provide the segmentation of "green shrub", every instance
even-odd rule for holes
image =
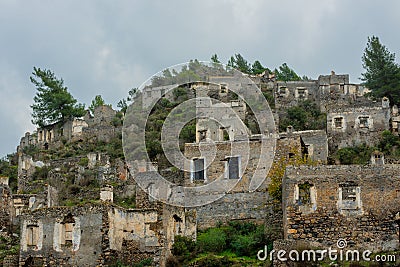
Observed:
[[[225,232],[221,229],[217,228],[212,228],[204,232],[199,234],[197,240],[200,251],[211,252],[217,252],[215,253],[222,252],[226,247],[226,236]]]
[[[84,157],[80,159],[78,163],[80,166],[87,166],[89,162],[89,159],[86,157]]]
[[[114,200],[114,203],[120,206],[128,209],[137,207],[136,206],[136,202],[135,195],[130,196],[132,197],[121,198],[116,196]]]
[[[35,167],[35,171],[32,175],[32,179],[35,180],[46,180],[48,176],[49,170],[50,169],[46,166],[41,167],[43,168],[37,167]]]
[[[362,144],[357,146],[351,147],[347,147],[339,149],[335,154],[334,157],[335,158],[339,160],[341,164],[347,165],[350,164],[366,164],[369,162],[372,152],[377,149],[374,147],[370,147],[365,144]]]
[[[237,255],[242,256],[251,256],[255,255],[253,249],[254,251],[255,244],[257,243],[253,235],[237,235],[231,244],[231,246],[233,250]]]
[[[187,89],[180,87],[178,87],[173,90],[174,101],[177,102],[182,102],[188,99],[188,94]]]
[[[166,261],[166,265],[164,266],[169,267],[180,267],[181,265],[178,259],[176,258],[178,257],[173,256],[169,256]]]
[[[114,127],[118,127],[123,125],[123,120],[121,118],[115,117],[114,117],[111,122],[111,123]]]
[[[176,256],[188,256],[190,253],[194,251],[196,247],[196,243],[191,239],[187,237],[178,235],[174,237],[174,244],[173,244],[171,252]]]
[[[207,255],[207,256],[196,261],[196,265],[194,266],[200,266],[215,267],[219,267],[234,266],[232,265],[236,262],[231,261],[228,257],[224,256],[225,257],[218,257],[214,255]]]
[[[32,156],[32,157],[39,153],[39,148],[33,145],[30,145],[23,148],[23,153],[27,155]]]
[[[152,266],[153,260],[152,258],[146,258],[148,259],[141,260],[139,263],[132,265],[134,267],[139,267]]]
[[[294,129],[299,131],[303,130],[307,130],[326,129],[326,114],[320,112],[320,110],[315,103],[309,100],[300,102],[297,106],[287,108],[287,114],[283,117],[282,117],[279,125],[280,131],[286,131],[286,128],[290,125],[294,127]]]

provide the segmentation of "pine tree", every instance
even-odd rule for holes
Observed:
[[[362,57],[363,67],[366,71],[361,74],[361,79],[364,83],[365,86],[371,90],[371,95],[376,98],[381,98],[385,96],[389,98],[392,104],[400,104],[400,69],[398,65],[395,61],[395,54],[390,52],[383,44],[381,44],[377,36],[368,37],[367,46]]]
[[[37,92],[33,99],[34,103],[31,107],[33,111],[32,114],[32,123],[41,127],[58,122],[64,122],[70,119],[83,116],[85,113],[85,108],[83,104],[78,104],[76,99],[69,93],[67,87],[65,87],[62,79],[58,79],[52,71],[44,69],[44,70],[34,67],[33,76],[30,77],[31,82],[36,86]]]

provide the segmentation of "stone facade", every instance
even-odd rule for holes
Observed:
[[[21,230],[19,266],[108,266],[118,259],[129,265],[151,257],[154,266],[164,266],[177,234],[196,239],[196,231],[234,220],[263,223],[284,239],[275,242],[277,248],[294,247],[300,243],[315,247],[334,246],[339,238],[347,239],[349,246],[366,248],[377,251],[398,249],[399,245],[399,210],[400,192],[397,188],[400,165],[390,161],[377,151],[371,155],[371,166],[327,166],[328,156],[338,149],[363,143],[375,145],[384,129],[399,134],[400,117],[397,107],[390,108],[387,98],[378,103],[364,97],[368,90],[361,85],[350,84],[348,75],[338,75],[333,72],[313,81],[280,82],[268,73],[250,78],[265,92],[273,91],[275,98],[275,122],[279,124],[279,118],[288,107],[293,107],[306,100],[316,103],[320,110],[327,113],[327,130],[297,131],[291,127],[279,134],[268,128],[268,121],[258,133],[242,122],[250,120],[248,106],[240,99],[233,100],[229,90],[247,90],[250,96],[254,96],[248,77],[210,77],[209,83],[189,83],[185,85],[189,98],[196,96],[197,121],[196,126],[196,142],[184,145],[186,159],[183,172],[158,169],[158,165],[141,160],[134,161],[139,173],[130,173],[128,163],[121,159],[113,159],[104,152],[93,151],[83,155],[52,160],[32,157],[25,154],[24,149],[34,146],[42,150],[61,148],[64,144],[108,143],[121,135],[121,128],[112,124],[117,114],[110,106],[100,106],[83,118],[41,128],[32,134],[28,133],[22,138],[19,148],[18,181],[19,194],[11,194],[5,178],[0,178],[0,209],[1,233],[18,224]],[[297,160],[314,166],[287,167],[282,186],[282,204],[267,193],[273,173],[256,172],[260,159],[271,163],[272,169]],[[230,187],[220,197],[206,205],[193,205],[189,208],[171,206],[153,198],[155,191],[166,197],[179,197],[192,203],[201,202],[220,189],[213,184],[221,181],[221,185]],[[143,89],[143,106],[147,108],[162,96],[172,100],[174,85]],[[169,172],[168,181],[192,189],[196,187],[210,186],[211,193],[202,191],[188,193],[180,188],[172,194],[172,186],[158,187],[159,175]],[[120,198],[135,198],[135,209],[125,209],[112,203]],[[74,197],[80,200],[91,200],[92,204],[59,207],[65,199]],[[45,180],[33,180],[34,173],[43,168],[50,168]],[[86,179],[98,183],[96,187],[87,189]],[[147,185],[142,188],[133,178],[147,180]],[[80,185],[79,195],[65,194]],[[15,265],[15,257],[6,260],[10,266]],[[256,186],[251,183],[254,178],[262,182]],[[264,140],[268,149],[261,148]]]
[[[286,108],[295,106],[302,101],[309,100],[315,103],[320,109],[324,113],[328,112],[329,110],[338,106],[347,105],[366,100],[364,95],[370,91],[359,84],[351,84],[349,81],[349,74],[337,74],[333,72],[329,75],[320,75],[317,80],[283,82],[277,81],[275,83],[275,88],[274,92],[275,104],[278,113],[282,113]]]
[[[377,143],[381,136],[382,131],[390,129],[390,125],[391,113],[389,105],[389,101],[387,98],[383,98],[381,103],[373,103],[369,106],[359,106],[355,105],[344,107],[339,107],[330,111],[327,116],[327,132],[329,143],[329,147],[331,152],[344,147],[348,147],[364,143],[369,144],[377,144]]]
[[[89,112],[82,118],[75,118],[62,123],[57,123],[40,128],[38,128],[32,135],[28,132],[21,139],[20,144],[17,150],[21,151],[25,148],[33,146],[43,149],[56,148],[60,147],[65,142],[78,141],[84,139],[88,139],[96,137],[96,141],[109,141],[111,136],[112,137],[116,136],[115,127],[111,124],[116,115],[116,111],[112,109],[112,107],[108,105],[103,105],[95,108],[93,116]]]
[[[171,207],[159,210],[155,209],[125,209],[111,205],[102,204],[70,207],[58,207],[43,209],[25,213],[21,219],[20,266],[31,266],[32,263],[41,265],[60,266],[106,266],[119,260],[124,263],[137,263],[144,259],[151,258],[154,266],[164,266],[166,258],[169,254],[169,249],[172,245],[173,238],[176,234],[187,235],[195,237],[195,221],[191,220],[189,213],[183,213]]]
[[[321,166],[314,167],[310,166],[288,167],[283,182],[283,197],[284,235],[285,239],[306,241],[310,246],[326,248],[335,245],[338,239],[345,239],[350,247],[362,248],[377,252],[397,249],[399,245],[399,222],[396,216],[399,212],[400,196],[398,187],[399,181],[398,171],[400,166],[396,165],[364,166],[353,165],[341,166]]]
[[[325,164],[327,163],[328,155],[329,151],[328,150],[328,141],[326,132],[323,130],[314,130],[300,131],[296,131],[290,126],[285,133],[279,133],[280,139],[300,137],[301,139],[301,143],[303,147],[303,153],[310,159],[314,162]]]

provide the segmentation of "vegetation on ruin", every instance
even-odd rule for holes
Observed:
[[[130,197],[121,197],[117,195],[115,195],[114,198],[114,202],[115,204],[125,208],[127,209],[131,209],[136,208],[136,197],[137,196],[133,195]]]
[[[85,105],[77,103],[77,100],[68,92],[68,88],[64,84],[63,79],[58,79],[51,70],[42,69],[34,67],[34,70],[30,79],[37,91],[34,97],[34,104],[31,105],[32,111],[32,123],[41,127],[59,122],[64,122],[72,118],[85,116]]]
[[[105,102],[101,95],[96,95],[94,99],[92,100],[91,104],[88,108],[92,115],[93,113],[94,115],[94,110],[98,107],[106,104],[105,103]]]
[[[386,159],[400,160],[400,137],[394,134],[387,130],[386,130],[381,133],[381,138],[377,146],[368,146],[366,143],[351,147],[347,147],[339,149],[332,157],[335,160],[345,165],[354,164],[362,164],[360,165],[368,164],[370,161],[371,155],[374,151],[378,151],[384,154]]]
[[[6,256],[13,255],[19,255],[20,246],[19,243],[19,239],[15,236],[5,236],[1,235],[0,238],[0,265],[3,266],[3,261]]]
[[[309,165],[313,165],[317,164],[310,159],[301,155],[296,149],[297,148],[292,147],[290,153],[294,157],[289,157],[285,154],[278,158],[276,158],[272,165],[267,177],[270,181],[268,188],[268,193],[274,200],[278,201],[282,201],[282,180],[284,176],[285,172],[287,166],[292,165],[297,166],[306,164]]]
[[[298,105],[293,107],[288,108],[286,114],[282,118],[280,122],[279,127],[280,132],[285,132],[288,126],[292,126],[296,131],[311,130],[321,130],[326,129],[326,114],[321,112],[316,104],[310,100],[306,100],[298,103]]]
[[[207,229],[198,233],[197,240],[194,241],[187,237],[181,236],[175,236],[175,241],[172,247],[173,256],[167,259],[167,266],[264,266],[264,263],[258,260],[256,256],[258,251],[266,245],[271,248],[273,240],[277,236],[268,235],[264,225],[259,225],[249,222],[230,221],[226,224],[221,224],[216,227]]]

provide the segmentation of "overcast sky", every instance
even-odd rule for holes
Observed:
[[[314,78],[334,70],[338,73],[349,73],[351,82],[357,83],[362,71],[361,58],[368,36],[375,35],[393,52],[400,52],[400,37],[397,33],[400,26],[400,1],[332,0],[222,0],[182,1],[174,0],[135,1],[65,0],[61,1],[49,0],[23,1],[19,0],[0,0],[0,100],[0,118],[1,124],[0,157],[15,151],[21,137],[27,131],[33,132],[35,128],[30,122],[31,105],[35,90],[29,79],[34,66],[50,69],[63,80],[77,101],[88,104],[98,94],[115,107],[117,102],[126,95],[130,88],[137,87],[150,76],[166,67],[193,59],[208,60],[215,52],[224,64],[232,54],[239,53],[250,62],[257,60],[269,68],[275,68],[285,62],[299,74]]]

